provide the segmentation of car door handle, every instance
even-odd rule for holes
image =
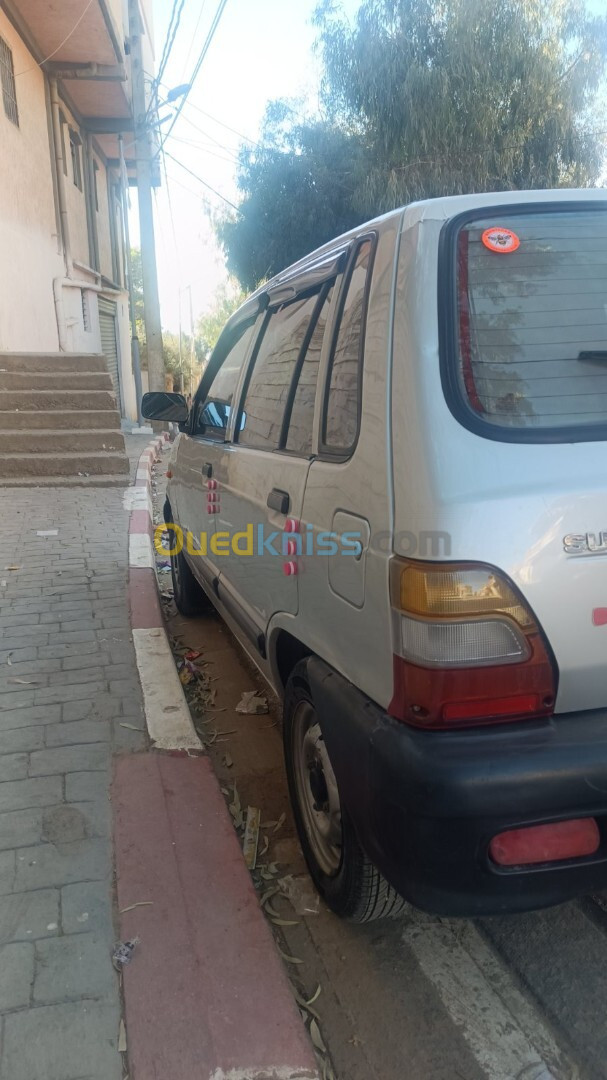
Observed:
[[[202,474],[207,477],[211,477],[213,470],[212,463],[207,462],[202,465]]]
[[[290,504],[290,498],[289,493],[276,488],[272,489],[267,498],[267,507],[285,515],[289,512]]]

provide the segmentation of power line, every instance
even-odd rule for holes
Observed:
[[[235,163],[238,163],[238,152],[231,147],[227,146],[208,132],[197,125],[187,116],[183,115],[183,119],[196,131],[218,147],[231,155]]]
[[[238,207],[214,188],[206,181],[175,157],[167,151],[165,151],[167,157],[177,164],[194,178],[215,194],[219,198],[242,216],[242,213]]]
[[[215,157],[219,160],[232,164],[237,164],[237,160],[232,156],[227,156],[218,152],[205,144],[191,140],[186,139],[172,135],[171,138],[174,142],[188,146]]]
[[[161,59],[156,77],[153,82],[150,95],[150,100],[146,114],[146,118],[149,116],[154,98],[155,98],[170,56],[176,37],[185,3],[185,0],[173,0],[173,4]]]
[[[182,79],[184,78],[187,67],[192,51],[194,43],[202,18],[202,16],[206,6],[206,0],[202,0],[198,17],[194,31],[191,39],[190,44],[186,58],[184,62],[182,73]]]
[[[213,116],[192,101],[188,101],[187,104],[191,107],[217,124],[234,134],[239,138],[246,142],[249,142],[252,146],[260,147],[260,144],[251,138],[245,135],[224,122]]]
[[[31,67],[15,74],[15,78],[34,70],[40,67],[54,56],[55,56],[72,36],[80,24],[82,20],[94,1],[95,0],[88,0],[88,2],[71,30],[58,46],[47,56],[41,61],[36,63]]]
[[[178,119],[189,95],[212,42],[220,22],[228,0],[220,0],[210,28],[204,42],[192,75],[190,79],[188,88],[181,98],[174,117],[166,135],[162,146],[166,142]]]

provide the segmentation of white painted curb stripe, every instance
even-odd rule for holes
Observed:
[[[519,1077],[528,1080],[572,1080],[576,1075],[575,1067],[566,1058],[533,1005],[518,989],[499,959],[472,924],[463,921],[438,920],[415,911],[407,916],[408,925],[403,935],[403,943],[411,949],[425,975],[434,985],[447,1011],[490,1080],[512,1080]]]
[[[132,633],[143,694],[146,720],[150,739],[158,750],[179,750],[202,751],[202,745],[193,725],[190,713],[177,672],[174,660],[164,628],[133,629]]]
[[[318,1073],[307,1070],[302,1071],[301,1068],[294,1069],[287,1066],[267,1066],[263,1068],[256,1066],[251,1066],[247,1068],[231,1068],[227,1070],[218,1067],[209,1075],[209,1080],[320,1080]]]
[[[133,568],[148,568],[155,569],[155,557],[151,539],[148,533],[129,533],[129,566]]]

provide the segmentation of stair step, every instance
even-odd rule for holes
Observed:
[[[0,371],[0,390],[50,391],[97,390],[108,390],[113,392],[113,385],[108,372],[55,372],[51,369],[47,372],[10,371],[4,372]]]
[[[89,453],[77,452],[55,453],[5,453],[0,456],[0,478],[18,477],[23,478],[28,476],[41,479],[47,476],[60,476],[75,477],[88,474],[120,474],[129,472],[129,462],[124,452],[116,451]]]
[[[100,354],[80,354],[52,353],[46,354],[24,353],[0,353],[0,371],[27,372],[108,372],[105,357]]]
[[[18,431],[78,429],[120,429],[120,416],[117,410],[55,409],[48,411],[42,408],[37,410],[24,410],[0,411],[0,431],[4,432],[13,431]]]
[[[89,430],[84,427],[80,429],[69,429],[3,430],[0,419],[0,453],[40,453],[51,452],[55,453],[116,451],[125,452],[124,436],[119,429],[110,430],[101,428]]]
[[[104,409],[116,411],[116,398],[113,392],[106,390],[67,390],[0,390],[0,412],[10,410],[18,410],[26,412],[42,409],[59,409],[100,410]]]
[[[0,488],[34,488],[61,487],[80,488],[103,487],[126,487],[129,483],[129,476],[125,473],[120,474],[110,473],[101,473],[93,475],[81,476],[50,475],[42,477],[27,476],[23,477],[0,477]]]

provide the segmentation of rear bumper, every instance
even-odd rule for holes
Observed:
[[[309,659],[309,673],[315,703],[344,804],[367,855],[404,897],[420,908],[437,914],[470,916],[529,910],[555,904],[607,886],[607,710],[560,716],[546,721],[518,723],[465,731],[430,733],[416,730],[394,720],[318,658]],[[585,858],[524,869],[498,869],[488,856],[488,845],[496,833],[521,826],[583,816],[597,817],[602,841],[597,854]]]

